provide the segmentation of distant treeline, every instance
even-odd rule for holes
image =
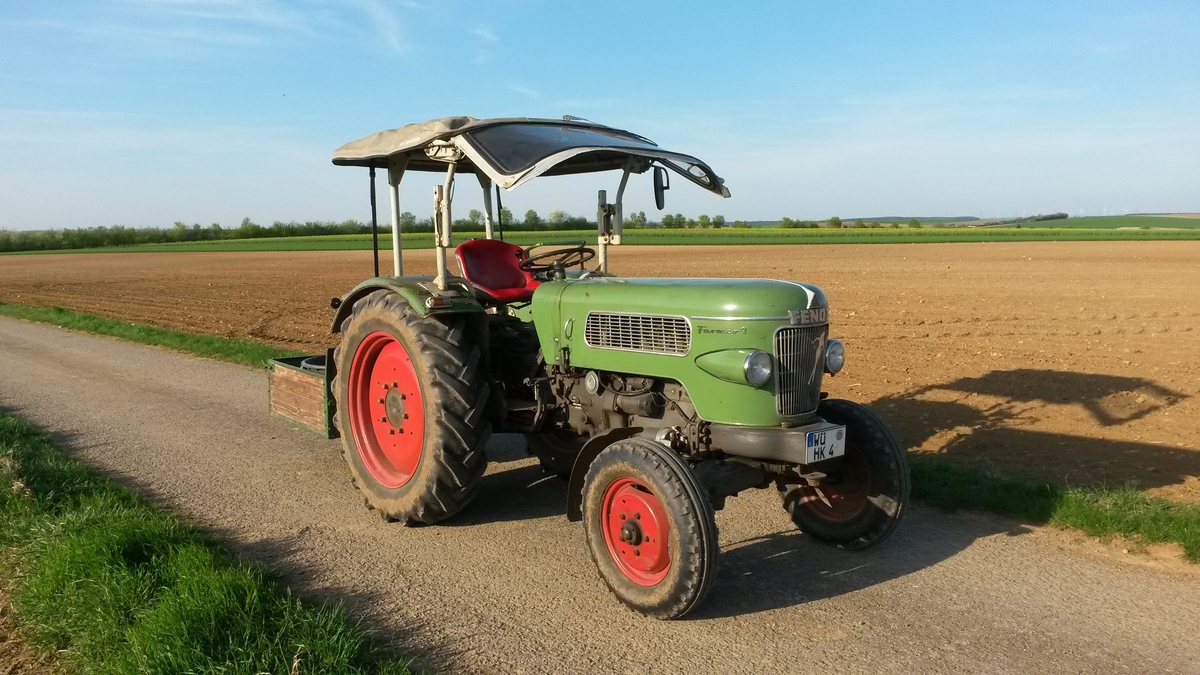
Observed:
[[[206,241],[328,235],[366,235],[371,233],[371,224],[353,220],[340,221],[276,222],[269,226],[258,225],[246,217],[237,227],[227,228],[215,223],[206,227],[176,221],[171,228],[136,228],[121,226],[35,231],[12,231],[0,229],[0,252],[36,251],[99,248]],[[551,211],[545,219],[534,210],[527,210],[522,219],[517,220],[509,209],[503,208],[499,215],[499,227],[511,231],[595,230],[597,222],[559,210]],[[681,214],[664,214],[659,222],[649,222],[645,212],[636,212],[625,219],[624,228],[698,229],[747,228],[751,225],[743,220],[729,222],[721,215],[688,218]],[[857,219],[844,221],[836,216],[824,221],[800,220],[784,217],[774,225],[781,228],[900,228],[899,222],[886,223]],[[484,213],[472,208],[466,218],[454,220],[453,231],[467,233],[485,231]],[[404,212],[399,217],[401,232],[433,232],[433,221],[429,218],[420,219],[410,212]],[[1015,223],[1066,219],[1068,214],[1056,213],[1011,220],[1003,223]],[[380,222],[380,231],[384,234],[390,233],[390,223]],[[905,225],[920,229],[921,223],[913,217]]]
[[[1066,219],[1070,216],[1064,212],[1059,212],[1057,213],[1031,216],[1014,220],[1013,222],[1031,222],[1046,221]]]
[[[215,223],[207,227],[176,222],[172,228],[134,228],[121,225],[71,229],[36,231],[16,231],[0,230],[0,252],[76,249],[129,246],[133,245],[292,236],[369,233],[371,226],[352,220],[338,222],[274,223],[270,228],[253,223],[247,218],[237,228],[225,228]]]
[[[355,220],[340,221],[276,222],[269,226],[258,225],[246,217],[237,227],[227,228],[215,223],[206,227],[177,221],[171,228],[136,228],[120,225],[70,229],[31,231],[12,231],[0,229],[0,252],[9,252],[82,249],[225,240],[334,235],[366,235],[371,233],[371,224]],[[522,220],[516,220],[510,210],[504,207],[499,214],[500,228],[513,231],[554,231],[595,229],[597,222],[559,210],[552,211],[544,219],[534,210],[527,210]],[[701,216],[693,221],[680,214],[663,216],[661,223],[649,223],[644,212],[638,212],[625,219],[625,227],[636,229],[644,227],[693,228],[724,227],[724,216]],[[485,231],[484,213],[472,208],[466,218],[453,220],[453,231],[468,233]],[[399,219],[401,232],[433,232],[433,221],[429,218],[419,219],[411,212],[403,212]],[[390,222],[380,222],[380,234],[390,233]]]
[[[13,252],[117,247],[150,244],[326,235],[365,235],[371,233],[371,224],[354,220],[340,221],[276,222],[269,226],[259,225],[246,217],[238,227],[226,228],[216,223],[206,226],[176,222],[171,228],[136,228],[120,225],[70,229],[31,231],[12,231],[0,229],[0,252]],[[506,223],[505,228],[515,230],[535,229],[552,230],[584,229],[595,228],[595,222],[569,216],[552,222],[537,217],[535,226],[529,227],[522,221]],[[412,213],[403,213],[400,218],[402,232],[432,232],[433,226],[431,219],[418,220]],[[481,213],[477,222],[469,218],[454,221],[454,230],[464,232],[483,232],[484,225]],[[390,233],[390,223],[380,222],[381,234]]]
[[[992,227],[996,227],[1024,223],[1049,221],[1065,219],[1069,218],[1069,214],[1062,212],[1048,214],[1042,214],[1026,217],[989,222],[988,225]]]

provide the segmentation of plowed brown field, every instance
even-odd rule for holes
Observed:
[[[1200,502],[1200,242],[918,244],[914,245],[625,247],[612,251],[612,269],[625,276],[702,276],[767,277],[810,281],[823,287],[831,302],[832,335],[843,338],[848,350],[846,371],[827,383],[832,395],[874,404],[916,452],[941,454],[954,461],[993,470],[1014,471],[1076,485],[1119,485],[1130,482],[1173,498]],[[371,274],[370,252],[302,252],[45,255],[0,257],[0,301],[65,308],[147,324],[256,340],[300,350],[331,345],[329,301]],[[406,273],[432,274],[433,251],[406,252]]]

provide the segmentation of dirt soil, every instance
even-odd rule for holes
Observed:
[[[888,245],[623,247],[612,252],[612,269],[624,276],[716,276],[794,279],[818,283],[830,297],[832,334],[847,343],[847,370],[826,384],[833,395],[876,405],[913,450],[996,471],[1015,471],[1078,486],[1132,484],[1175,499],[1200,502],[1200,312],[1195,282],[1200,281],[1200,242],[1067,242]],[[0,257],[0,301],[67,308],[130,321],[234,337],[246,337],[289,348],[317,350],[332,344],[329,301],[371,274],[371,252],[51,254]],[[407,274],[432,274],[433,251],[405,252]]]

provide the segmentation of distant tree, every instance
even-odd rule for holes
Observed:
[[[264,228],[257,224],[253,223],[249,217],[245,217],[237,229],[237,238],[242,239],[258,237],[262,235]]]
[[[735,220],[732,224],[732,228],[740,229],[749,228],[748,222],[744,220]]]
[[[638,229],[646,227],[647,223],[647,218],[644,211],[639,211],[625,219],[624,227],[634,229]]]
[[[415,214],[407,211],[400,214],[398,221],[401,232],[412,232],[416,231],[417,221]]]
[[[697,227],[702,228],[709,229],[713,227],[713,223],[711,219],[708,215],[702,214],[697,219]]]
[[[899,222],[894,222],[890,224],[890,228],[893,229],[898,229],[901,227]]]
[[[510,227],[514,221],[512,211],[506,207],[500,208],[499,217],[499,222],[504,227]]]
[[[726,220],[724,216],[720,214],[713,216],[712,222],[714,228],[724,228],[726,225]]]
[[[473,225],[477,227],[482,227],[484,224],[484,213],[478,209],[471,209],[468,214],[468,221]]]
[[[799,223],[791,218],[786,216],[781,219],[779,223],[779,227],[789,229],[798,227]]]
[[[681,214],[677,213],[675,216],[675,227],[682,228],[689,227],[688,220]]]
[[[840,217],[835,216],[828,219],[827,223],[827,227],[832,228],[842,228],[842,222]]]
[[[531,209],[525,213],[523,222],[524,228],[531,230],[538,229],[542,226],[543,222],[541,218],[535,210]]]
[[[555,228],[560,228],[567,220],[570,216],[566,211],[560,210],[554,210],[549,213],[547,220],[548,224]]]
[[[862,218],[856,218],[853,223],[853,227],[861,229],[862,228],[866,228],[866,225]]]
[[[921,226],[920,222],[915,218],[910,218],[907,223],[908,228],[920,228]]]

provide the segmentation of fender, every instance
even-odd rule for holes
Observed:
[[[592,461],[608,446],[613,443],[636,435],[644,430],[639,427],[628,427],[611,429],[593,435],[584,445],[576,457],[568,483],[568,497],[566,513],[569,522],[578,522],[582,520],[582,492],[586,475]]]
[[[447,292],[439,292],[434,285],[432,276],[405,276],[401,277],[376,277],[360,283],[342,297],[332,299],[330,304],[336,311],[330,333],[339,333],[342,323],[350,314],[356,301],[377,290],[388,290],[401,296],[411,308],[423,318],[436,314],[483,313],[484,309],[475,297],[473,289],[464,280],[452,278],[448,280]],[[442,306],[430,307],[428,303],[432,298],[441,298],[450,302]]]

